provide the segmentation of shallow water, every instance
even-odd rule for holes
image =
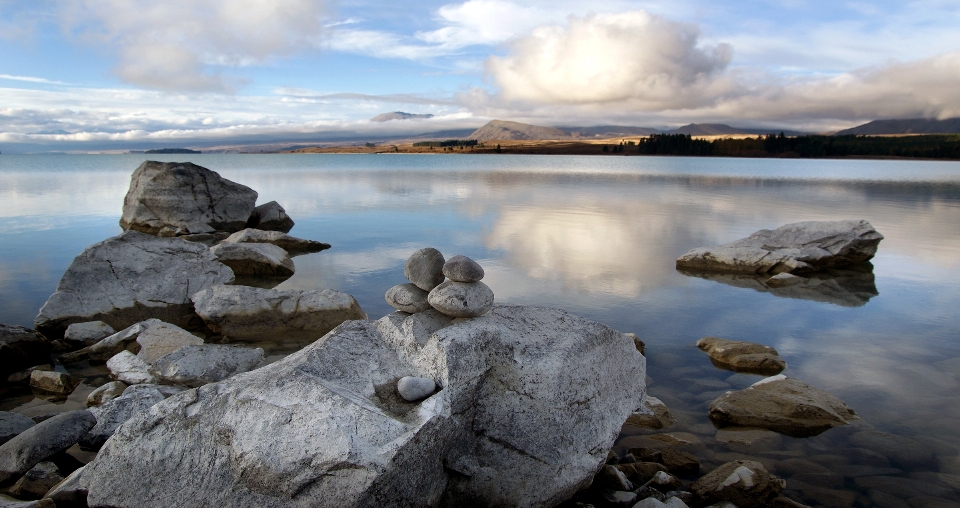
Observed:
[[[639,335],[647,344],[649,393],[664,400],[680,421],[666,431],[690,432],[704,444],[693,446],[707,469],[740,453],[717,444],[705,410],[723,390],[744,388],[761,377],[718,370],[693,344],[705,334],[775,346],[789,364],[786,374],[839,396],[863,418],[857,429],[836,429],[812,439],[783,438],[779,444],[742,451],[771,463],[790,456],[818,457],[838,470],[868,460],[847,438],[864,426],[914,439],[937,453],[934,461],[902,468],[898,476],[949,489],[952,496],[960,486],[960,319],[960,162],[942,162],[454,155],[156,155],[159,160],[190,160],[259,191],[259,203],[277,199],[297,223],[291,234],[332,244],[331,250],[295,258],[298,273],[279,288],[333,288],[353,294],[372,319],[390,312],[382,293],[401,281],[405,257],[422,246],[435,246],[446,255],[465,254],[481,263],[498,302],[558,307]],[[120,232],[117,222],[130,175],[144,155],[2,155],[0,163],[0,322],[28,326],[72,259],[87,246]],[[752,282],[682,274],[674,269],[675,258],[694,247],[722,243],[793,221],[866,218],[884,235],[871,272],[803,291],[758,291]],[[35,415],[83,404],[85,385],[65,403],[51,403],[26,392],[7,392],[0,408]],[[829,478],[829,490],[847,492],[858,506],[871,506],[871,486],[844,475]],[[103,383],[102,373],[89,372],[88,384]],[[284,355],[291,347],[280,345],[272,353]],[[798,499],[817,499],[796,488]],[[624,428],[624,437],[642,430]]]

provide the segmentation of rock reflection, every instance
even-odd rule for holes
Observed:
[[[771,294],[778,297],[808,300],[848,307],[860,307],[879,294],[876,287],[872,264],[865,263],[855,267],[822,271],[802,277],[796,284],[780,287],[769,283],[770,276],[747,274],[693,270],[677,268],[678,272],[684,275],[717,282],[740,288],[747,288]]]

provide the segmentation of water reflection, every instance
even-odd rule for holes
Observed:
[[[784,298],[793,298],[833,304],[846,307],[859,307],[864,305],[873,297],[879,294],[876,287],[872,264],[867,263],[860,266],[842,270],[828,270],[806,275],[787,286],[771,286],[768,275],[744,274],[694,270],[683,268],[677,268],[678,272],[684,275],[722,283],[733,287],[746,288]]]

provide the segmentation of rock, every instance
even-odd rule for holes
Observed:
[[[293,220],[287,215],[284,208],[275,201],[272,201],[256,207],[248,223],[248,228],[255,228],[267,231],[277,231],[285,233],[289,232],[295,224]]]
[[[412,314],[424,311],[432,308],[427,300],[428,292],[411,283],[407,283],[394,286],[385,293],[385,300],[389,305],[398,310]]]
[[[419,401],[431,395],[436,389],[436,383],[431,379],[420,377],[405,376],[399,379],[397,383],[397,389],[400,396],[405,400],[409,402]]]
[[[0,446],[36,424],[33,420],[20,414],[6,411],[0,411]]]
[[[906,437],[889,434],[874,430],[865,430],[852,435],[847,439],[851,445],[874,451],[887,458],[892,464],[905,469],[914,469],[928,465],[933,461],[934,455],[931,449],[915,440]]]
[[[396,312],[376,321],[350,321],[300,351],[260,369],[171,397],[122,425],[84,472],[91,506],[337,506],[554,506],[588,485],[603,462],[627,415],[640,405],[644,394],[645,360],[620,332],[559,310],[500,305],[482,317],[458,322],[434,332],[424,344],[402,331],[407,314]],[[409,404],[396,395],[395,380],[408,374],[438,380],[443,389],[419,404]]]
[[[54,369],[52,365],[48,364],[44,364],[27,368],[21,371],[10,374],[7,378],[7,383],[12,385],[15,384],[24,384],[29,385],[30,379],[34,370],[53,371]]]
[[[632,483],[622,471],[614,466],[604,465],[594,478],[593,483],[596,487],[603,489],[609,489],[615,491],[631,491],[634,487]]]
[[[760,462],[741,460],[725,463],[691,484],[690,489],[703,504],[722,502],[730,502],[740,508],[763,508],[782,491],[785,486],[785,482],[768,472]]]
[[[666,405],[659,399],[648,395],[644,404],[644,410],[636,412],[630,415],[626,421],[627,424],[650,429],[662,429],[676,422]]]
[[[295,267],[289,255],[284,249],[268,243],[222,243],[211,248],[211,252],[215,255],[220,262],[230,267],[236,276],[279,277],[291,277],[295,271]]]
[[[765,375],[773,375],[778,374],[786,368],[786,362],[782,360],[775,349],[764,345],[747,342],[728,340],[715,337],[703,337],[697,343],[697,347],[707,352],[714,364],[720,367],[737,372],[751,373]]]
[[[693,249],[676,260],[678,268],[769,274],[773,275],[781,273],[803,274],[820,270],[854,265],[868,261],[874,256],[882,236],[866,220],[847,220],[830,222],[804,222],[785,225],[773,230],[761,230],[743,239],[719,246]]]
[[[666,467],[669,473],[679,476],[694,476],[700,473],[700,464],[697,458],[691,454],[686,452],[671,448],[666,448],[661,451],[661,461]]]
[[[106,365],[116,379],[130,385],[149,383],[157,383],[156,379],[149,371],[149,365],[137,356],[127,351],[122,351],[107,361]]]
[[[54,463],[45,461],[39,463],[29,470],[10,488],[9,493],[14,496],[23,499],[40,499],[53,487],[59,483],[64,479],[57,467]]]
[[[678,498],[674,497],[668,498],[664,501],[660,501],[657,499],[652,497],[648,497],[633,505],[633,508],[688,508],[688,505]]]
[[[209,233],[213,231],[238,231],[244,228],[254,209],[257,193],[250,188],[223,178],[216,172],[191,163],[169,163],[146,161],[133,172],[129,189],[125,197],[120,225],[124,229],[156,235],[166,228],[165,234]]]
[[[89,321],[91,322],[75,323],[68,326],[64,334],[64,341],[74,346],[81,347],[88,347],[111,335],[115,334],[116,330],[109,325],[101,321]]]
[[[83,507],[87,506],[87,489],[82,485],[80,479],[86,466],[77,469],[56,485],[49,490],[43,497],[56,502],[56,508],[64,508]]]
[[[108,401],[120,396],[129,385],[121,381],[112,381],[97,388],[88,395],[86,402],[87,406],[98,406]]]
[[[267,337],[285,338],[294,337],[319,338],[344,321],[366,319],[366,315],[352,296],[330,289],[319,291],[262,289],[243,286],[213,286],[193,295],[196,311],[211,330],[234,339],[257,339]]]
[[[653,487],[664,493],[673,490],[679,489],[683,487],[683,482],[670,473],[662,471],[658,471],[648,480],[644,486]]]
[[[404,266],[404,277],[414,284],[418,287],[426,291],[430,291],[444,281],[443,267],[445,262],[443,255],[437,250],[433,248],[424,248],[417,251],[409,257]]]
[[[174,238],[160,238],[132,231],[127,232],[89,247],[74,260],[61,279],[56,291],[45,303],[35,321],[38,331],[52,338],[60,338],[66,327],[73,323],[100,320],[119,330],[150,318],[157,318],[169,323],[186,328],[197,324],[189,296],[211,285],[232,283],[234,278],[232,271],[217,260],[206,246]]]
[[[64,395],[71,394],[81,381],[65,373],[40,370],[35,370],[31,373],[30,382],[30,386],[35,389],[46,392]]]
[[[643,355],[645,351],[645,343],[634,333],[629,332],[624,334],[629,337],[632,341],[633,340],[638,351]]]
[[[769,278],[765,281],[766,285],[772,288],[780,288],[792,286],[802,283],[805,279],[802,277],[789,273],[783,272],[785,273],[779,273]]]
[[[264,360],[264,349],[224,345],[204,344],[185,346],[155,361],[149,370],[161,383],[182,385],[190,387],[198,387],[210,383],[220,381],[255,368]]]
[[[435,287],[428,295],[428,301],[433,308],[446,315],[457,318],[470,318],[483,315],[491,309],[494,303],[494,295],[491,289],[482,282],[466,283],[451,281],[446,281]]]
[[[651,462],[633,462],[635,463],[619,464],[613,465],[628,477],[627,478],[636,485],[641,485],[646,484],[658,471],[666,471],[666,467],[662,464]]]
[[[0,508],[57,508],[54,502],[47,499],[43,499],[35,501],[20,501],[10,497],[0,494]]]
[[[782,495],[775,498],[769,503],[769,508],[812,508],[808,506],[795,501]]]
[[[484,277],[484,270],[477,262],[465,256],[460,255],[456,255],[445,262],[442,267],[442,273],[452,281],[465,283],[478,282]]]
[[[403,320],[401,327],[405,335],[414,337],[421,345],[425,345],[433,333],[451,324],[454,319],[431,308],[425,311],[410,315]]]
[[[109,437],[113,435],[117,428],[132,417],[144,413],[155,404],[165,399],[164,395],[157,389],[149,386],[134,385],[119,397],[108,401],[98,407],[91,408],[90,412],[96,417],[96,425],[78,441],[82,450],[95,451],[99,450]]]
[[[0,485],[5,484],[21,476],[38,463],[68,448],[74,444],[96,424],[96,419],[88,410],[78,410],[59,414],[31,427],[0,446]]]
[[[710,404],[709,417],[714,423],[722,426],[729,425],[756,427],[771,430],[794,437],[805,437],[819,434],[830,428],[846,424],[858,418],[855,412],[838,399],[826,392],[810,386],[796,379],[789,379],[780,375],[762,380],[743,390],[723,394]]]
[[[141,347],[136,356],[149,366],[162,357],[178,350],[183,347],[187,346],[203,344],[203,340],[176,326],[161,322],[153,322],[143,328],[135,340]]]
[[[13,373],[35,365],[49,363],[52,344],[48,339],[36,331],[19,326],[0,324],[0,375],[2,380]]]
[[[306,253],[317,252],[331,248],[329,244],[323,243],[316,241],[297,238],[280,231],[266,231],[259,229],[248,228],[232,234],[222,241],[225,243],[265,243],[272,244],[283,249],[292,255]]]

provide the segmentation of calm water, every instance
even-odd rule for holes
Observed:
[[[936,462],[907,470],[901,476],[960,489],[960,250],[960,162],[702,159],[684,158],[427,155],[158,155],[159,160],[191,160],[260,192],[259,203],[277,199],[297,223],[291,234],[332,244],[329,251],[295,258],[298,273],[280,288],[333,288],[353,294],[373,319],[390,312],[382,293],[403,280],[402,266],[410,252],[431,245],[448,255],[464,254],[482,263],[498,302],[558,307],[639,335],[647,344],[649,392],[665,401],[681,422],[667,430],[692,433],[704,443],[697,449],[706,470],[738,454],[713,443],[715,431],[706,416],[707,405],[723,390],[743,388],[760,378],[717,370],[693,344],[705,334],[775,346],[790,365],[785,373],[837,395],[860,414],[865,425],[913,439],[936,451]],[[144,155],[0,156],[0,161],[0,322],[29,326],[71,260],[87,246],[120,232],[117,222],[130,175]],[[866,218],[886,237],[880,244],[872,272],[804,292],[774,293],[752,289],[749,282],[682,275],[674,269],[675,258],[694,247],[722,243],[790,222]],[[772,450],[752,455],[771,463],[788,456],[843,455],[850,430],[835,430],[809,440],[785,439]],[[32,415],[52,411],[53,404],[28,394],[10,395],[0,406]],[[854,493],[857,505],[869,506],[869,492],[849,477],[829,487]],[[82,390],[59,408],[82,403]]]

